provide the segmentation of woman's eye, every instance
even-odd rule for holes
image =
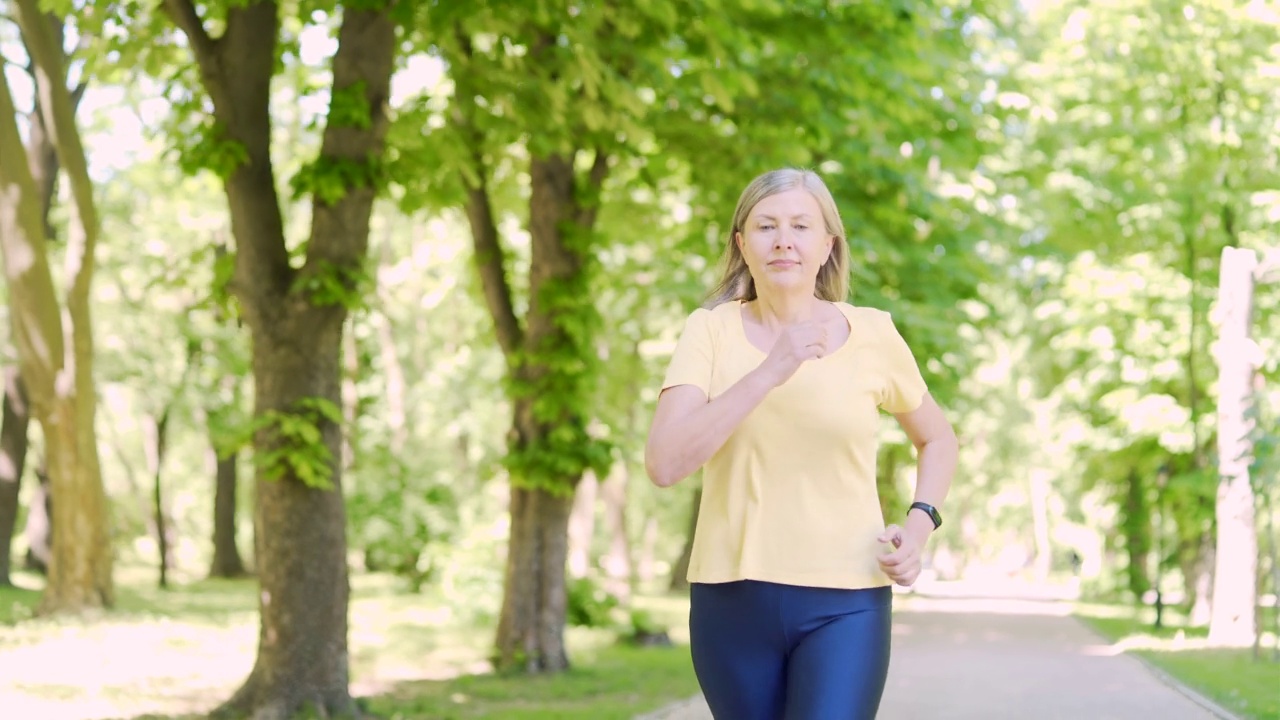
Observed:
[[[804,230],[808,229],[807,226],[803,225],[795,225],[794,228],[798,230]]]
[[[774,226],[769,224],[763,224],[758,227],[762,230],[770,230],[774,229]]]

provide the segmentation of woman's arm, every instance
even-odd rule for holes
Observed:
[[[758,367],[711,402],[701,389],[692,385],[681,385],[665,389],[659,397],[645,449],[646,470],[652,482],[659,487],[669,487],[692,474],[706,462],[721,448],[744,418],[764,399],[773,384]]]
[[[940,408],[930,395],[926,394],[920,406],[913,411],[894,415],[917,450],[917,479],[914,500],[940,507],[947,495],[957,466],[958,443],[953,429]],[[880,558],[881,568],[897,583],[908,586],[914,582],[921,569],[921,550],[935,527],[926,513],[916,510],[908,513],[902,528],[892,525],[886,531],[881,541],[893,543],[897,550]]]
[[[897,420],[917,450],[917,479],[914,501],[924,502],[940,508],[948,493],[956,470],[958,455],[958,442],[953,430],[940,408],[930,395],[926,394],[922,403],[916,410],[896,415]],[[917,510],[908,514],[906,521],[908,532],[917,527],[922,532],[921,539],[927,538],[934,528],[926,514]]]
[[[706,393],[694,385],[675,385],[660,393],[646,446],[645,459],[647,472],[652,482],[661,487],[668,487],[691,475],[719,450],[746,416],[759,405],[769,391],[787,381],[805,361],[824,356],[829,337],[821,323],[808,322],[788,327],[780,333],[763,362],[710,402]]]

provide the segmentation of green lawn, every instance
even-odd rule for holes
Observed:
[[[1154,613],[1153,609],[1081,604],[1077,614],[1104,636],[1124,646],[1126,650],[1143,658],[1175,679],[1243,717],[1258,720],[1280,720],[1280,663],[1272,660],[1276,639],[1274,635],[1266,634],[1261,659],[1255,660],[1251,649],[1212,648],[1207,646],[1207,628],[1192,628],[1187,625],[1186,618],[1174,613],[1166,613],[1165,628],[1153,629]],[[1274,627],[1269,613],[1264,620],[1268,627]]]
[[[117,571],[117,608],[80,618],[46,619],[32,616],[39,598],[37,577],[18,576],[19,588],[0,588],[0,664],[15,671],[0,680],[0,707],[11,707],[22,717],[61,718],[120,718],[170,720],[199,718],[231,694],[249,672],[256,648],[257,624],[254,580],[193,581],[162,592],[153,586],[153,573]],[[460,621],[467,609],[452,608],[430,592],[411,594],[393,577],[354,576],[350,636],[352,691],[374,716],[386,720],[418,718],[627,719],[697,693],[684,627],[687,598],[641,597],[635,603],[672,632],[674,647],[640,648],[621,643],[613,631],[571,628],[565,637],[573,669],[556,677],[502,677],[484,672],[492,627]],[[120,647],[131,647],[129,663],[114,662]]]
[[[503,677],[491,675],[463,676],[449,681],[404,683],[387,694],[370,699],[369,709],[376,715],[387,720],[500,718],[514,720],[628,720],[638,714],[693,695],[697,689],[687,648],[682,646],[667,648],[639,648],[610,645],[579,654],[575,667],[565,674],[545,678]]]
[[[13,586],[0,586],[0,627],[13,625],[17,622],[31,618],[39,601],[40,595],[39,591]]]

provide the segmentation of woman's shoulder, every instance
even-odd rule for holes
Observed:
[[[720,325],[726,324],[733,319],[737,318],[740,311],[740,301],[736,300],[729,300],[707,307],[708,306],[701,307],[694,311],[694,314],[703,313],[706,321]]]
[[[858,328],[864,332],[877,336],[896,333],[896,328],[892,314],[888,311],[872,307],[855,305],[845,302],[835,304],[849,319],[851,327]]]
[[[854,319],[863,320],[864,322],[881,323],[887,320],[891,320],[891,316],[889,312],[874,307],[854,305],[847,302],[838,302],[833,304],[850,319]]]
[[[693,330],[710,333],[714,337],[719,337],[722,331],[730,326],[730,322],[736,319],[738,301],[726,301],[710,306],[701,306],[694,309],[688,314],[685,320],[686,331]]]

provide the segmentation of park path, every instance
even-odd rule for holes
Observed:
[[[1046,601],[914,597],[896,604],[891,665],[879,720],[991,720],[1025,718],[1045,720],[1234,720],[1235,716],[1167,678],[1133,656],[1124,654],[1070,615],[1066,603]],[[699,696],[645,716],[642,720],[711,720],[710,712]]]

